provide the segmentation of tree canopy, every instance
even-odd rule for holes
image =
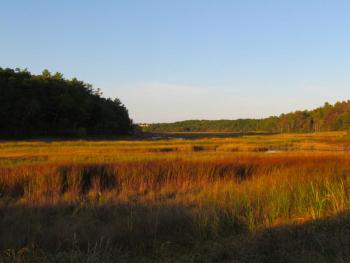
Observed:
[[[26,137],[49,136],[75,136],[118,135],[127,134],[131,132],[132,128],[132,121],[129,117],[128,111],[119,99],[103,98],[99,89],[95,90],[91,85],[76,79],[65,79],[61,73],[51,74],[48,70],[44,70],[41,75],[34,75],[26,70],[4,68],[0,68],[0,137]]]
[[[333,105],[326,103],[323,106],[313,110],[298,111],[271,117],[260,119],[248,119],[226,120],[190,120],[171,123],[157,123],[148,125],[143,128],[144,131],[155,132],[282,132],[316,132],[321,131],[348,130],[350,127],[350,100],[346,101],[338,102]]]

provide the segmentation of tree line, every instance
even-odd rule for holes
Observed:
[[[261,119],[248,119],[226,120],[189,120],[171,123],[156,123],[143,127],[143,130],[147,132],[244,132],[268,132],[275,133],[298,132],[313,132],[326,131],[349,130],[350,126],[350,100],[346,101],[338,102],[334,104],[326,103],[321,107],[311,110],[297,111]]]
[[[44,70],[41,75],[33,75],[27,70],[3,68],[0,67],[0,134],[1,138],[14,137],[63,136],[77,136],[120,135],[132,133],[133,125],[126,108],[119,99],[103,98],[99,89],[95,90],[91,85],[76,79],[65,79],[61,73],[51,74],[48,70]]]

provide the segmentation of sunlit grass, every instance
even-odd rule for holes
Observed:
[[[184,247],[208,240],[251,233],[264,229],[291,224],[301,224],[347,212],[350,205],[350,155],[347,150],[348,141],[341,132],[312,134],[294,134],[259,136],[247,136],[239,138],[213,138],[193,140],[121,141],[98,141],[6,142],[0,143],[0,206],[3,217],[0,221],[2,232],[0,239],[0,248],[20,248],[29,244],[33,244],[50,251],[66,246],[74,236],[84,248],[104,237],[114,246],[133,251],[158,249],[168,242]]]

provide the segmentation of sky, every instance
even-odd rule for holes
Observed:
[[[274,0],[230,0],[137,0],[112,1],[102,0],[13,0],[0,2],[0,67],[25,68],[37,75],[44,69],[62,72],[66,78],[76,77],[103,91],[103,96],[121,99],[135,122],[168,122],[192,119],[216,119],[261,118],[297,110],[311,109],[322,105],[327,101],[331,103],[350,98],[350,1],[326,0]]]

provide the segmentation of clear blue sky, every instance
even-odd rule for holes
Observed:
[[[332,102],[350,99],[350,1],[322,0],[293,1],[245,0],[240,1],[184,0],[105,1],[73,0],[46,1],[13,0],[1,2],[0,10],[0,67],[27,68],[34,73],[39,73],[46,68],[52,71],[59,71],[69,78],[75,76],[103,90],[105,96],[120,98],[130,110],[131,117],[137,122],[150,122],[192,119],[208,119],[262,117],[300,109],[308,109],[321,105],[326,101]]]

